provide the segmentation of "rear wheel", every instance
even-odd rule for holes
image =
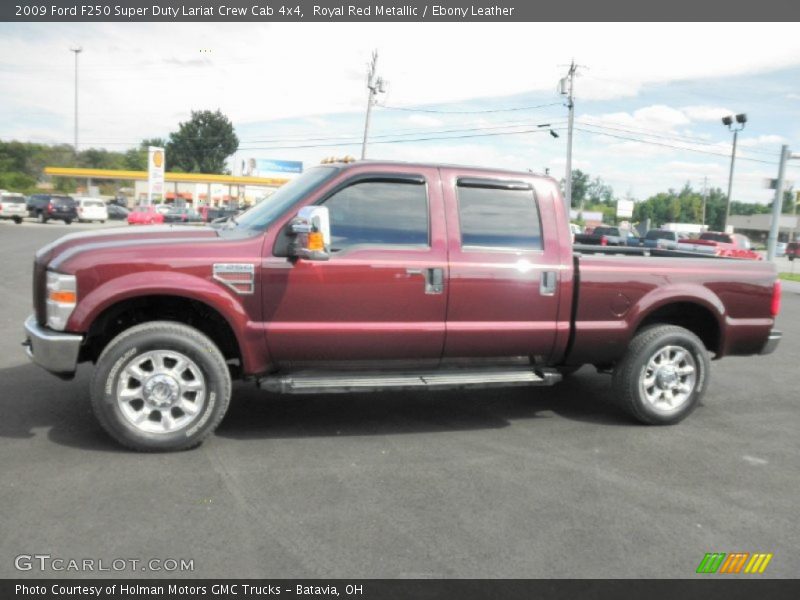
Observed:
[[[65,219],[64,222],[67,225],[71,225],[72,223],[72,219]]]
[[[706,390],[710,367],[708,354],[701,340],[687,329],[671,325],[656,325],[642,330],[634,337],[625,356],[615,369],[613,376],[613,387],[616,401],[638,421],[646,424],[663,425],[677,423],[689,415],[696,407]]]
[[[170,451],[187,449],[199,445],[218,425],[226,413],[231,393],[231,377],[223,355],[209,338],[194,328],[175,322],[159,321],[136,326],[125,331],[109,343],[98,360],[91,384],[91,396],[94,413],[105,430],[122,445],[141,451]]]
[[[21,224],[22,222],[22,218],[18,216],[14,216],[16,217],[13,217],[13,222],[16,224]]]

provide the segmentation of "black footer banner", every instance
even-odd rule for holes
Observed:
[[[800,580],[766,580],[723,578],[700,578],[689,580],[435,580],[340,579],[322,580],[260,579],[228,580],[124,580],[80,579],[0,580],[0,596],[3,600],[26,598],[64,600],[91,598],[141,600],[165,598],[179,600],[186,599],[245,600],[271,598],[314,600],[321,598],[447,600],[586,598],[601,600],[622,598],[700,600],[751,598],[778,600],[800,598]]]

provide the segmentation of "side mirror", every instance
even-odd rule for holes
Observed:
[[[311,260],[323,261],[330,259],[330,224],[328,208],[322,206],[309,206],[301,208],[296,217],[289,222],[289,233],[296,238],[290,246],[290,256]]]

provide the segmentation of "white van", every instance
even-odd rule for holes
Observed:
[[[105,202],[99,198],[81,197],[75,198],[77,205],[78,218],[80,222],[98,221],[104,223],[108,218],[108,211]]]

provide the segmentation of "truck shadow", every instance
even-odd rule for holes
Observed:
[[[552,388],[516,388],[431,392],[396,392],[295,396],[268,395],[250,386],[237,385],[229,412],[217,431],[217,436],[234,439],[285,438],[388,435],[501,428],[510,426],[513,420],[558,418],[610,426],[628,426],[634,422],[611,403],[610,377],[596,374],[592,368],[586,368]]]
[[[446,431],[490,429],[508,427],[513,420],[560,418],[609,426],[628,426],[633,422],[621,411],[610,404],[610,377],[595,374],[589,367],[553,388],[517,388],[415,393],[405,392],[330,395],[282,396],[267,394],[246,383],[236,384],[229,412],[217,431],[216,436],[228,439],[274,439],[287,438],[389,435]],[[36,365],[26,364],[0,370],[0,379],[4,384],[4,417],[0,421],[0,438],[30,440],[42,435],[58,445],[104,452],[127,452],[107,436],[91,414],[88,390],[92,367],[82,365],[73,381],[62,381],[43,372]]]

